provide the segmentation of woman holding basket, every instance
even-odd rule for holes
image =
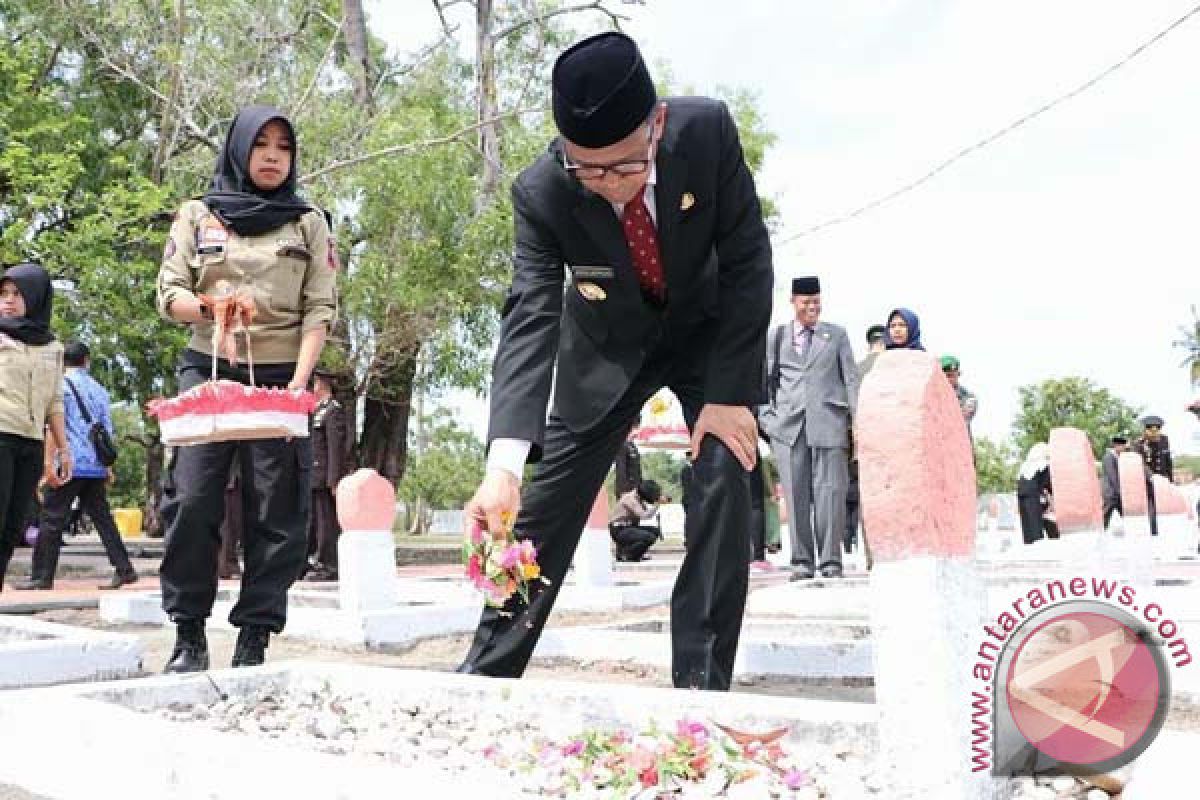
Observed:
[[[320,354],[334,313],[337,258],[325,215],[296,194],[296,136],[290,121],[275,108],[250,105],[236,114],[219,156],[210,190],[199,200],[185,202],[174,219],[156,286],[158,310],[166,319],[191,326],[192,335],[178,374],[181,393],[214,377],[248,385],[304,390]],[[286,620],[287,591],[300,573],[305,559],[312,456],[309,438],[274,438],[212,442],[176,447],[161,511],[166,530],[164,555],[160,571],[164,609],[177,625],[177,642],[165,672],[192,672],[209,668],[209,656],[204,627],[215,600],[224,490],[235,451],[240,461],[245,518],[244,565],[240,596],[228,619],[239,631],[232,666],[263,664],[269,634],[281,632]]]

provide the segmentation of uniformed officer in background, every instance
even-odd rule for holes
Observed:
[[[1160,416],[1150,415],[1142,418],[1143,433],[1133,444],[1132,449],[1141,455],[1145,466],[1148,500],[1148,511],[1152,535],[1157,535],[1156,502],[1152,478],[1156,474],[1164,477],[1169,481],[1173,481],[1173,466],[1168,437],[1161,432],[1163,421]]]
[[[308,548],[310,567],[304,578],[308,581],[336,581],[338,574],[338,540],[341,530],[336,514],[335,491],[338,483],[346,473],[347,435],[346,412],[332,394],[332,374],[319,366],[314,373],[314,386],[317,402],[312,421],[313,468],[312,473],[312,500],[308,532]]]

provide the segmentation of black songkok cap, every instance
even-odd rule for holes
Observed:
[[[1160,428],[1163,427],[1163,421],[1161,417],[1154,415],[1149,415],[1142,418],[1141,423],[1144,427],[1156,426]]]
[[[1128,444],[1128,437],[1123,434],[1117,434],[1111,437],[1111,443],[1115,445],[1116,444]]]
[[[819,280],[816,276],[807,276],[793,279],[791,292],[793,296],[798,295],[809,296],[819,294],[821,290]]]
[[[618,32],[606,32],[580,41],[561,54],[554,65],[552,76],[552,101],[554,118],[559,132],[569,141],[581,147],[598,148],[615,144],[628,136],[647,120],[657,100],[655,88],[635,43],[630,37]]]

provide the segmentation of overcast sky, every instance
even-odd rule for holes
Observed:
[[[1182,351],[1172,347],[1200,291],[1200,15],[1082,96],[1071,99],[891,204],[819,234],[784,243],[782,239],[896,189],[961,149],[1103,70],[1190,9],[1195,0],[1131,3],[1114,0],[1012,0],[990,3],[901,0],[779,1],[773,0],[647,0],[644,7],[622,7],[632,18],[625,29],[638,40],[650,62],[668,64],[678,82],[710,94],[719,84],[757,91],[768,128],[779,137],[760,175],[760,191],[779,200],[782,217],[775,255],[775,321],[789,319],[788,288],[793,275],[818,274],[822,281],[826,320],[844,325],[861,357],[865,328],[899,305],[917,311],[929,351],[954,353],[963,361],[963,382],[980,396],[976,433],[1006,438],[1018,406],[1017,387],[1054,377],[1082,375],[1165,418],[1176,452],[1200,452],[1200,425],[1183,408],[1192,397]],[[367,1],[372,28],[403,53],[432,40],[439,28],[431,3]],[[486,424],[481,402],[454,397],[481,435]],[[575,17],[580,30],[598,30],[606,21],[597,15]]]

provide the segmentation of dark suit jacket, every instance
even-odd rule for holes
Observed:
[[[312,427],[313,466],[311,488],[316,489],[334,489],[346,472],[347,436],[346,412],[337,401],[331,398],[318,406],[314,413]]]
[[[558,362],[554,411],[573,432],[586,431],[604,418],[625,392],[647,358],[659,348],[673,345],[702,366],[704,402],[751,406],[761,402],[765,334],[769,321],[773,280],[770,245],[754,183],[744,159],[735,124],[724,103],[706,98],[671,98],[656,161],[655,202],[660,253],[666,273],[669,300],[663,310],[644,301],[619,221],[608,201],[588,191],[563,169],[558,141],[518,177],[512,189],[515,224],[514,276],[502,313],[503,322],[494,366],[488,439],[511,438],[532,441],[530,461],[539,460],[554,366]],[[578,287],[586,282],[602,290],[604,299],[587,299]]]

